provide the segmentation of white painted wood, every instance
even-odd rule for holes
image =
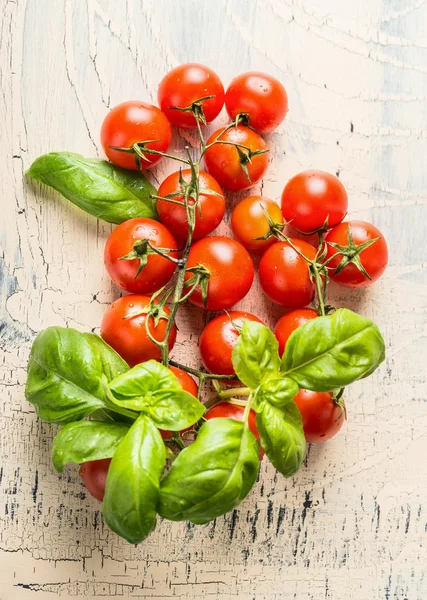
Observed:
[[[427,5],[424,0],[216,0],[0,0],[0,181],[2,210],[0,252],[1,298],[1,451],[0,600],[120,597],[126,598],[280,600],[422,600],[426,599],[427,429],[425,363],[427,327],[426,269],[427,179]],[[276,135],[269,138],[274,160],[261,186],[264,194],[277,199],[287,178],[303,168],[316,167],[339,173],[350,194],[351,215],[372,220],[388,236],[391,264],[383,280],[367,292],[332,291],[334,302],[360,310],[378,322],[387,341],[388,360],[372,378],[352,386],[347,395],[349,419],[342,433],[327,445],[311,447],[304,467],[294,479],[284,481],[264,460],[260,480],[239,510],[202,527],[165,523],[140,547],[131,547],[103,527],[99,505],[85,494],[74,468],[59,479],[48,461],[54,427],[39,423],[23,395],[26,361],[34,333],[51,324],[97,329],[105,306],[117,295],[103,269],[102,250],[111,227],[83,214],[50,191],[24,181],[23,172],[39,154],[54,150],[71,150],[95,157],[99,151],[99,128],[108,107],[128,98],[154,99],[158,80],[172,65],[199,60],[216,69],[226,84],[234,74],[247,70],[265,70],[282,79],[289,93],[290,113]],[[196,338],[205,318],[198,309],[188,307],[181,318],[176,355],[197,363]],[[273,323],[281,311],[259,300],[258,284],[241,305]],[[192,137],[182,132],[174,140],[175,151]],[[164,163],[155,174],[159,181],[172,167]]]

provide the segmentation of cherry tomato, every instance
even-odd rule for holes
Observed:
[[[212,310],[217,311],[229,308],[241,300],[250,290],[254,276],[254,268],[250,256],[243,246],[234,240],[223,236],[212,236],[198,241],[190,248],[185,279],[189,284],[186,289],[191,285],[190,281],[196,274],[187,270],[200,265],[207,273],[207,301],[204,305],[201,283],[199,284],[189,298],[190,302],[198,306]]]
[[[274,333],[279,343],[279,353],[282,357],[287,342],[291,334],[298,328],[313,319],[319,317],[315,310],[308,308],[303,308],[301,309],[295,309],[283,315],[279,320],[276,325]]]
[[[173,366],[169,366],[169,370],[177,377],[178,381],[181,386],[183,390],[191,394],[196,397],[198,396],[198,385],[190,375],[185,371]],[[161,435],[164,440],[172,437],[173,433],[172,431],[159,429]],[[183,432],[187,431],[189,429],[185,429]]]
[[[109,467],[111,462],[110,458],[104,459],[85,462],[80,466],[79,473],[88,491],[93,497],[102,502],[104,498],[106,482]]]
[[[209,68],[203,65],[195,63],[188,63],[176,67],[165,76],[160,83],[158,90],[158,103],[172,125],[184,128],[194,128],[198,126],[194,116],[191,112],[183,112],[179,110],[174,110],[173,107],[188,108],[196,101],[207,96],[215,97],[201,101],[201,106],[206,122],[210,122],[218,116],[224,104],[224,88],[217,74]]]
[[[273,201],[267,198],[260,196],[249,196],[237,204],[232,213],[231,218],[231,226],[233,233],[236,238],[247,250],[261,255],[267,248],[277,241],[274,237],[264,240],[259,240],[255,239],[266,235],[270,230],[270,226],[264,213],[264,211],[269,215],[274,224],[283,224],[283,219],[282,214],[279,206]]]
[[[149,337],[146,330],[146,314],[139,314],[149,306],[150,296],[130,294],[116,300],[109,306],[104,314],[101,325],[101,337],[132,367],[139,363],[152,359],[161,360],[161,350]],[[164,340],[168,320],[162,318],[155,327],[153,317],[150,317],[148,327],[153,338],[160,342]],[[176,340],[177,328],[173,325],[169,339],[169,350],[173,348]],[[169,308],[165,307],[165,313],[170,314]]]
[[[243,421],[243,418],[245,407],[231,402],[220,402],[208,410],[204,415],[205,419],[209,420],[215,418],[231,418],[239,421]],[[250,430],[260,443],[260,436],[256,424],[256,413],[251,408],[248,419],[248,425]],[[264,451],[261,445],[260,452],[260,461],[264,455]]]
[[[139,293],[151,293],[161,288],[170,280],[177,265],[156,253],[149,253],[148,256],[144,256],[146,252],[150,252],[150,248],[146,244],[139,242],[148,240],[151,245],[157,248],[170,249],[177,248],[177,242],[165,226],[158,222],[147,218],[134,218],[124,222],[114,229],[107,241],[104,252],[104,262],[111,279],[120,287],[128,292]],[[142,258],[147,258],[146,264],[138,274]],[[177,258],[177,252],[166,252],[170,257]],[[136,258],[124,261],[123,257],[131,255]]]
[[[217,143],[209,148],[205,154],[205,161],[208,171],[218,182],[224,188],[231,191],[241,191],[249,188],[261,180],[267,169],[269,160],[267,153],[258,154],[249,156],[247,151],[248,147],[251,153],[267,150],[267,145],[260,135],[247,127],[240,125],[227,130],[221,129],[217,130],[208,140],[208,145],[218,138],[220,142],[230,142],[240,145],[242,155],[240,157],[237,149],[234,145]],[[245,173],[244,166],[246,165],[248,177]]]
[[[288,110],[288,98],[284,86],[275,78],[267,74],[256,72],[248,72],[237,76],[231,82],[226,92],[225,103],[227,111],[231,119],[242,113],[247,115],[249,125],[261,133],[269,133],[276,129],[284,119]]]
[[[335,270],[344,258],[344,254],[339,254],[329,262],[329,274],[331,279],[342,286],[352,288],[361,288],[370,286],[381,277],[385,270],[388,262],[388,250],[386,242],[380,230],[370,223],[355,220],[341,223],[328,232],[325,238],[328,250],[327,259],[341,250],[348,254],[349,263],[336,275]],[[370,277],[370,280],[358,267],[359,263]],[[341,248],[333,247],[331,243],[338,244]],[[376,239],[378,240],[366,247],[365,245]],[[350,240],[349,237],[349,227],[350,229]]]
[[[253,314],[241,311],[231,311],[216,317],[207,324],[202,333],[199,340],[199,348],[203,364],[208,372],[224,375],[234,375],[235,373],[232,361],[232,353],[240,334],[239,330],[243,325],[246,320],[262,323],[260,319]]]
[[[294,398],[302,417],[303,427],[306,439],[309,443],[326,441],[334,436],[341,428],[345,420],[345,416],[343,408],[334,402],[332,398],[332,393],[326,392],[317,392],[301,389]]]
[[[259,269],[259,279],[264,293],[275,303],[288,308],[295,308],[304,307],[312,301],[315,289],[314,283],[310,280],[308,263],[286,242],[277,242],[267,249],[260,262]],[[316,252],[315,248],[306,242],[293,238],[291,240],[298,251],[311,260],[315,259]]]
[[[131,148],[135,143],[149,141],[146,148],[162,152],[167,152],[172,136],[170,125],[165,115],[156,107],[140,101],[128,101],[120,104],[113,108],[104,119],[101,129],[101,143],[105,153],[111,162],[120,167],[132,170],[139,170],[136,155],[114,150],[110,147]],[[140,164],[142,169],[150,168],[161,160],[162,156],[145,153],[146,160],[141,160]]]
[[[210,233],[220,224],[225,212],[225,199],[221,188],[214,178],[204,171],[199,172],[199,184],[202,191],[199,195],[199,207],[195,213],[195,226],[193,234],[193,240],[201,239]],[[160,219],[173,233],[181,242],[186,240],[188,233],[188,225],[186,211],[184,205],[184,194],[172,197],[173,202],[181,202],[182,206],[166,201],[157,200],[157,209]],[[168,176],[161,185],[158,191],[158,195],[164,197],[183,190],[179,182],[180,176],[179,171]],[[182,177],[187,183],[191,181],[191,169],[186,169],[181,172]],[[189,201],[194,203],[194,199],[190,198]]]
[[[289,180],[282,193],[282,211],[285,221],[292,221],[292,226],[305,233],[323,228],[326,220],[328,228],[335,226],[344,219],[348,206],[348,196],[345,188],[337,177],[327,172],[315,170],[308,170],[300,173]]]

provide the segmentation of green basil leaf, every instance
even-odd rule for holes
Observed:
[[[292,399],[283,406],[276,406],[267,402],[264,405],[262,412],[257,413],[256,420],[257,429],[260,435],[261,444],[264,449],[267,456],[278,471],[286,477],[294,475],[300,467],[304,459],[306,447],[306,442],[302,425],[301,415],[294,401]]]
[[[26,389],[26,397],[35,407],[40,418],[48,422],[63,424],[79,420],[105,407],[106,396],[104,386],[109,379],[129,369],[128,365],[116,354],[114,350],[94,334],[84,334],[70,328],[49,327],[38,335],[34,341],[29,359]]]
[[[315,391],[331,391],[345,386],[372,373],[385,358],[385,348],[384,341],[378,328],[372,321],[347,309],[340,309],[330,316],[319,317],[302,326],[293,332],[288,340],[282,360],[282,367],[284,374],[296,381],[301,388],[309,389]]]
[[[253,407],[256,412],[262,412],[266,402],[278,407],[285,405],[295,397],[299,390],[298,384],[290,378],[286,377],[281,377],[268,380],[260,385],[253,399]]]
[[[135,544],[144,540],[153,530],[156,524],[156,507],[158,502],[160,478],[164,469],[166,458],[165,447],[159,431],[147,416],[141,415],[129,430],[116,450],[108,471],[105,494],[102,508],[105,520],[110,528],[129,542]]]
[[[42,156],[35,160],[27,172],[29,176],[55,189],[73,203],[91,215],[112,223],[120,223],[131,218],[140,217],[156,218],[155,200],[149,197],[157,192],[142,173],[121,169],[108,162],[95,159],[87,159],[79,154],[67,152],[53,152]]]
[[[109,385],[111,391],[115,398],[122,400],[137,397],[143,397],[154,392],[164,389],[168,390],[175,389],[180,390],[181,388],[175,375],[166,367],[153,359],[144,363],[139,364],[111,381]]]
[[[252,389],[256,389],[263,380],[278,374],[280,366],[280,360],[278,352],[278,342],[271,330],[259,323],[246,320],[243,325],[241,334],[233,350],[232,359],[234,368],[239,380]]]
[[[161,484],[160,492],[159,515],[174,521],[187,520],[200,524],[205,523],[233,509],[244,499],[256,481],[259,468],[259,444],[245,423],[230,418],[219,418],[206,421],[201,428],[195,442],[180,452]]]
[[[121,423],[106,423],[86,420],[70,423],[62,428],[56,436],[53,443],[52,450],[52,461],[55,468],[58,472],[62,473],[66,464],[71,462],[76,463],[82,463],[93,460],[98,460],[112,457],[118,445],[129,430],[129,426]]]
[[[140,401],[136,400],[134,405],[131,400],[127,402],[126,406],[131,409],[144,412],[149,415],[158,428],[176,431],[189,427],[198,421],[203,415],[205,411],[205,407],[199,400],[189,393],[181,389],[173,389],[171,390],[160,390]]]

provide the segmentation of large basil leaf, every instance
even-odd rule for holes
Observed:
[[[384,341],[378,328],[372,321],[347,309],[340,309],[330,316],[319,317],[302,326],[293,332],[287,342],[282,361],[282,367],[284,374],[296,381],[301,388],[317,391],[330,391],[347,385],[372,373],[385,358],[385,348]]]
[[[275,375],[279,372],[280,364],[280,360],[278,352],[278,342],[271,330],[259,323],[246,320],[243,325],[241,334],[233,350],[232,359],[234,368],[239,380],[252,389],[254,389],[265,379]]]
[[[259,444],[245,423],[227,418],[211,419],[204,423],[195,442],[181,452],[175,460],[166,476],[161,482],[159,512],[161,516],[174,521],[187,520],[200,524],[205,523],[233,509],[244,499],[256,481],[259,467]]]
[[[128,368],[108,345],[101,341],[95,341],[95,336],[81,333],[71,328],[49,327],[38,335],[33,344],[28,365],[28,374],[26,388],[26,397],[35,407],[40,418],[48,422],[63,424],[79,420],[105,407],[106,398],[104,388],[104,384],[110,376]],[[104,366],[111,361],[109,368],[104,373]]]
[[[130,429],[116,450],[108,471],[104,501],[102,508],[105,519],[110,528],[130,543],[139,543],[149,535],[156,525],[156,508],[159,497],[159,484],[166,460],[165,447],[160,434],[156,427],[147,416],[141,415]]]
[[[253,399],[253,403],[252,405],[256,412],[262,412],[266,402],[276,406],[282,406],[286,404],[295,397],[299,390],[299,386],[293,379],[286,377],[281,377],[279,378],[270,379],[260,385]]]
[[[155,391],[165,389],[181,389],[176,376],[166,367],[154,360],[151,360],[137,365],[128,371],[120,375],[111,381],[109,386],[111,391],[116,398],[122,400],[137,397],[142,397]]]
[[[155,201],[150,196],[156,193],[155,189],[142,174],[135,171],[121,169],[108,162],[95,159],[87,159],[79,154],[67,152],[53,152],[42,156],[35,160],[27,172],[29,176],[55,189],[80,208],[94,216],[112,223],[121,223],[126,220],[137,217],[156,218]]]
[[[52,461],[56,470],[61,473],[66,465],[71,462],[76,463],[83,463],[88,461],[109,458],[113,456],[118,445],[129,430],[129,426],[121,423],[108,423],[84,420],[71,423],[62,428],[56,436],[53,443],[52,450]]]
[[[98,354],[102,364],[102,370],[108,381],[112,380],[121,374],[126,372],[130,369],[128,365],[113,348],[106,343],[100,336],[93,333],[83,333],[83,335],[90,344],[94,350]]]
[[[278,471],[286,477],[294,475],[300,467],[304,459],[306,446],[306,442],[302,425],[301,415],[294,401],[292,399],[283,406],[276,406],[267,402],[264,404],[262,412],[256,414],[256,424],[261,440],[261,444],[264,449],[267,456]]]

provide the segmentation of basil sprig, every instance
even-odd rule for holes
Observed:
[[[88,213],[105,221],[118,224],[128,219],[139,217],[152,218],[157,219],[155,202],[152,198],[156,191],[143,174],[138,172],[121,169],[106,161],[85,158],[79,154],[67,152],[53,152],[41,156],[35,160],[27,172],[29,176],[55,189],[74,204]]]

